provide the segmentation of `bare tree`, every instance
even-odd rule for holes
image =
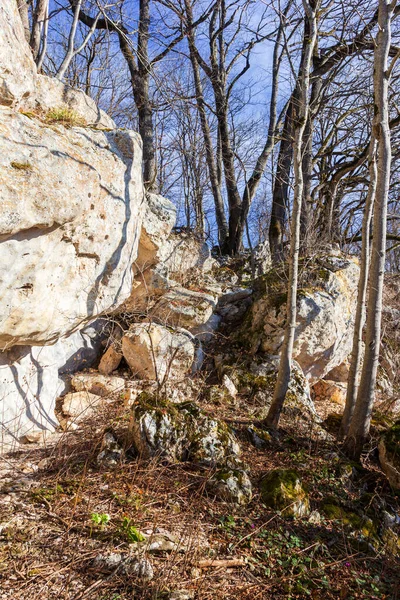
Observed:
[[[293,155],[295,184],[291,228],[290,252],[287,306],[287,319],[285,329],[285,334],[281,352],[279,369],[272,403],[265,421],[265,425],[272,428],[277,428],[291,377],[291,365],[296,324],[297,308],[298,265],[300,245],[300,218],[303,194],[303,181],[302,158],[303,138],[308,116],[310,103],[309,98],[310,73],[313,53],[317,38],[317,13],[320,4],[320,0],[313,0],[311,4],[306,0],[302,0],[308,22],[308,26],[304,32],[305,43],[298,81],[298,100],[294,108],[294,132]]]
[[[362,344],[363,330],[365,322],[365,310],[370,258],[370,231],[376,192],[377,175],[376,154],[377,143],[374,128],[371,137],[369,152],[369,171],[370,179],[363,220],[362,229],[362,234],[361,267],[359,280],[356,312],[354,330],[352,353],[347,385],[346,403],[340,429],[339,437],[343,439],[348,432],[349,427],[353,414],[357,396],[357,386],[360,373],[360,369],[362,354]]]

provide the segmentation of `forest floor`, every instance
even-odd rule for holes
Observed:
[[[103,433],[111,427],[122,438],[129,419],[129,410],[122,400],[115,399],[76,431],[60,435],[45,447],[28,446],[2,458],[0,478],[0,600],[70,600],[199,599],[204,600],[286,598],[395,599],[400,597],[400,559],[376,536],[380,524],[376,522],[365,538],[342,521],[323,517],[322,502],[330,498],[358,513],[374,513],[378,502],[398,514],[400,507],[377,463],[374,441],[361,469],[345,469],[334,437],[327,441],[315,440],[295,422],[283,424],[280,437],[261,451],[251,445],[246,436],[246,421],[254,408],[242,401],[238,406],[204,405],[206,411],[230,422],[239,437],[254,489],[253,500],[242,508],[207,496],[206,482],[213,472],[189,463],[170,464],[160,459],[146,460],[132,457],[112,468],[100,467],[96,461]],[[266,508],[259,497],[258,484],[263,474],[271,469],[286,467],[296,468],[309,490],[312,516],[293,520]],[[117,569],[107,574],[98,571],[94,563],[95,556],[118,552],[125,557],[137,553],[136,538],[155,530],[168,531],[181,544],[177,550],[156,554],[146,551],[147,541],[141,543],[141,553],[151,561],[154,571],[152,581],[144,582]]]

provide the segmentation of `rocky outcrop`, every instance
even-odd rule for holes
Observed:
[[[297,318],[293,356],[302,368],[308,380],[313,383],[321,379],[334,368],[342,364],[351,352],[359,268],[355,259],[332,255],[317,258],[303,275],[298,295]],[[269,354],[277,354],[283,340],[286,309],[286,274],[271,270],[259,283],[259,290],[242,334],[255,352],[260,350]]]
[[[0,52],[1,56],[0,69],[0,105],[18,107],[21,103],[29,101],[35,90],[37,77],[35,64],[34,64],[30,50],[25,40],[23,27],[18,12],[17,3],[13,0],[5,0],[1,2],[0,11]]]
[[[248,365],[244,364],[236,366],[224,365],[224,357],[222,361],[220,371],[223,376],[227,375],[237,390],[239,395],[246,397],[247,401],[262,408],[263,413],[267,413],[272,401],[279,365],[279,356],[264,357],[262,362],[251,361]],[[300,366],[296,361],[292,361],[292,372],[282,413],[293,418],[299,417],[309,423],[320,421],[311,398],[309,385]]]
[[[139,246],[138,257],[134,264],[135,280],[130,297],[121,309],[123,312],[138,313],[145,312],[152,318],[169,325],[186,327],[191,330],[205,323],[209,319],[216,304],[216,295],[203,290],[190,289],[199,276],[203,280],[204,274],[208,272],[215,266],[215,262],[206,243],[185,232],[172,231],[176,217],[176,209],[171,202],[159,195],[148,194]]]
[[[0,266],[0,295],[1,301],[0,346],[3,350],[12,345],[44,345],[73,332],[98,315],[115,309],[129,297],[133,280],[132,264],[137,254],[143,199],[141,171],[141,147],[137,134],[119,131],[103,132],[79,127],[68,129],[61,125],[51,128],[40,121],[6,109],[0,109],[0,184],[2,191],[2,208],[0,223],[2,262]]]
[[[58,375],[91,365],[99,351],[99,342],[92,340],[86,341],[85,327],[101,315],[115,310],[130,296],[133,278],[132,264],[137,257],[144,201],[141,167],[141,141],[137,133],[116,129],[111,119],[86,95],[50,78],[38,75],[23,30],[15,0],[3,0],[0,9],[0,187],[1,191],[0,244],[2,260],[0,266],[0,400],[5,435],[10,442],[32,428],[44,430],[55,427],[54,406],[56,398],[66,390],[66,382]],[[82,363],[79,355],[90,354],[90,365]]]

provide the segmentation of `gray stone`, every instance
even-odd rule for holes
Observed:
[[[246,472],[239,469],[226,468],[217,471],[207,482],[207,490],[212,494],[225,501],[241,505],[244,505],[250,502],[252,498],[252,487],[251,482]]]

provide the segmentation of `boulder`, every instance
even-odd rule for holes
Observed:
[[[72,89],[56,80],[37,74],[31,51],[26,40],[15,0],[3,0],[0,9],[0,182],[2,207],[0,213],[0,246],[2,259],[0,269],[0,395],[3,431],[2,448],[24,437],[33,437],[57,426],[54,410],[56,398],[69,390],[64,376],[80,368],[91,366],[98,355],[103,332],[88,325],[105,312],[113,311],[129,297],[133,280],[132,266],[137,254],[144,203],[141,162],[142,143],[139,135],[125,130],[117,130],[112,120],[82,91]]]
[[[159,255],[160,263],[166,267],[170,278],[179,283],[185,284],[190,277],[199,272],[206,273],[213,269],[217,262],[212,259],[208,245],[202,240],[195,237],[192,233],[180,232],[172,232],[167,241],[162,247]]]
[[[195,347],[191,339],[185,334],[178,331],[173,332],[163,326],[153,323],[138,323],[132,325],[122,338],[122,349],[123,355],[134,375],[142,379],[149,379],[156,380],[161,383],[166,380],[180,380],[184,378],[191,367],[195,357]]]
[[[216,300],[212,295],[202,292],[198,292],[186,289],[180,286],[173,287],[157,301],[150,311],[151,316],[169,325],[183,327],[189,329],[196,329],[208,322],[216,305]]]
[[[71,392],[60,398],[57,403],[55,411],[61,427],[63,430],[76,429],[79,422],[88,417],[101,402],[102,398],[97,395],[82,391],[80,392]]]
[[[109,375],[118,368],[123,357],[122,352],[118,350],[114,344],[111,344],[101,358],[100,362],[98,367],[99,373],[106,376]]]
[[[54,412],[56,399],[69,390],[70,375],[75,372],[92,366],[100,355],[102,338],[106,333],[105,321],[100,319],[84,329],[69,336],[58,340],[55,344],[46,346],[16,346],[5,352],[0,353],[0,408],[2,424],[2,437],[0,450],[12,449],[23,436],[39,434],[42,436],[53,431],[59,424]]]
[[[313,384],[321,379],[334,368],[342,364],[351,352],[359,268],[356,259],[327,255],[317,259],[309,266],[298,291],[297,318],[293,357],[301,366],[308,380]],[[286,311],[286,274],[271,269],[258,283],[257,297],[250,310],[249,316],[240,335],[250,344],[253,352],[261,351],[271,354],[277,354],[283,340]]]
[[[270,508],[282,512],[285,516],[302,517],[309,514],[309,500],[307,491],[302,484],[299,474],[294,469],[277,469],[268,473],[261,481],[261,498],[263,503]]]
[[[78,392],[86,392],[103,397],[106,397],[116,393],[119,394],[125,389],[125,379],[121,377],[103,375],[97,372],[79,372],[72,376],[71,383],[73,389]]]
[[[143,219],[143,224],[140,237],[138,256],[134,265],[134,269],[136,273],[142,273],[150,267],[163,261],[162,257],[163,247],[175,224],[176,218],[176,208],[172,202],[165,198],[157,194],[147,193],[145,209]]]
[[[139,397],[137,403],[133,408],[130,426],[130,434],[132,445],[138,453],[146,458],[153,456],[159,456],[164,457],[173,462],[189,460],[193,462],[211,466],[220,465],[237,465],[240,449],[235,437],[225,423],[209,417],[198,408],[194,403],[186,402],[175,404],[169,401],[147,393],[142,393]]]
[[[112,467],[118,465],[123,460],[124,456],[124,451],[114,435],[111,431],[107,431],[104,435],[102,441],[101,448],[96,460],[99,465],[108,467]]]
[[[132,263],[136,257],[140,227],[143,196],[141,168],[141,143],[136,133],[119,131],[103,132],[85,128],[67,128],[61,125],[51,128],[39,120],[2,108],[0,112],[0,128],[1,136],[0,183],[2,191],[2,210],[0,216],[0,233],[2,260],[0,267],[0,296],[1,300],[0,349],[13,345],[44,345],[73,332],[98,315],[116,308],[130,296],[132,281]]]
[[[318,382],[314,385],[312,389],[313,393],[313,398],[315,402],[332,402],[344,408],[346,400],[347,385],[336,381],[331,381],[324,379]]]
[[[245,470],[224,468],[217,471],[207,482],[207,491],[211,494],[225,501],[240,505],[248,504],[252,498],[252,486],[249,478]]]
[[[384,433],[380,440],[378,445],[379,453],[379,459],[382,469],[387,477],[391,486],[395,489],[400,489],[400,419],[393,426]]]

